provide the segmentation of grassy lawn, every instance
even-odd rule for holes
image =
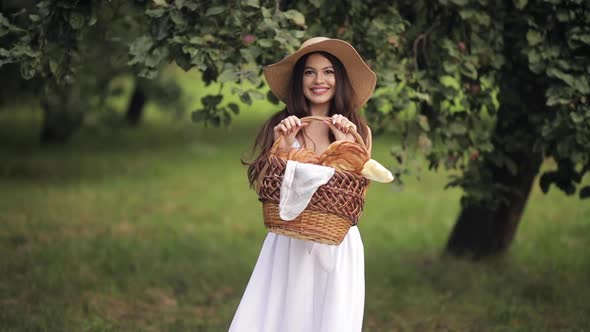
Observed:
[[[254,265],[266,232],[262,224],[260,204],[248,186],[240,157],[248,150],[259,125],[267,113],[250,109],[228,128],[214,129],[149,113],[142,129],[82,130],[68,146],[40,148],[36,143],[38,119],[26,110],[19,114],[0,111],[0,331],[226,331]],[[563,195],[554,188],[545,196],[535,186],[512,249],[502,259],[476,264],[439,256],[459,209],[460,190],[443,190],[447,174],[425,172],[420,181],[409,177],[403,191],[394,191],[389,185],[373,184],[368,193],[366,207],[360,226],[366,254],[366,299],[364,331],[590,331],[590,259],[586,251],[590,244],[590,202]],[[375,139],[374,159],[390,164],[388,138]]]

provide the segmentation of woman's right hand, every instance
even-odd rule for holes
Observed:
[[[293,115],[288,117],[284,119],[278,124],[273,128],[275,142],[281,134],[284,136],[279,144],[278,148],[284,150],[289,150],[293,145],[296,136],[298,132],[309,124],[309,122],[303,123],[298,117]]]

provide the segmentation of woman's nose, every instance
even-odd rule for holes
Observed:
[[[322,73],[318,73],[315,77],[315,81],[316,83],[320,83],[324,82],[324,74]]]

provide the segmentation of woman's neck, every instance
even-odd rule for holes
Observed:
[[[328,116],[330,107],[330,103],[326,103],[322,104],[315,104],[311,105],[310,114],[314,116]]]

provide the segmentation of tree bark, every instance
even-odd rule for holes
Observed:
[[[129,125],[134,127],[139,124],[143,115],[144,108],[146,101],[146,96],[140,84],[136,84],[126,113],[126,120]]]

